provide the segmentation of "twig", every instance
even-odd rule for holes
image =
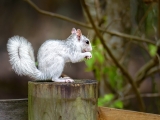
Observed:
[[[27,2],[37,11],[42,14],[53,17],[67,21],[81,26],[89,29],[93,29],[91,27],[81,22],[79,22],[75,20],[69,18],[62,15],[47,11],[41,9],[30,0],[24,0]]]
[[[154,66],[156,62],[155,63],[153,57],[152,60],[151,60],[145,64],[145,65],[141,67],[142,68],[138,70],[135,76],[137,76],[135,78],[137,86],[139,86],[147,76],[146,76],[148,71]],[[150,10],[152,9],[153,5],[154,4],[151,4],[143,16],[138,25],[136,28],[136,29],[133,35],[137,34],[137,32],[140,28],[142,24],[146,18]],[[125,88],[125,92],[124,95],[128,94],[131,90],[130,84],[129,86],[127,83],[126,87],[123,87],[128,89],[126,90]],[[145,47],[141,44],[137,44],[140,46],[142,47],[140,48],[144,48],[143,49],[147,51],[148,55],[149,54],[147,50],[146,49],[146,47]],[[131,45],[131,41],[129,41],[129,45],[127,50],[125,51],[129,51],[130,47],[129,46]]]
[[[75,24],[89,29],[93,29],[92,27],[88,25],[81,22],[79,22],[77,21],[64,16],[54,13],[43,10],[42,10],[37,6],[30,0],[24,0],[31,5],[35,10],[42,14],[53,17],[67,21]],[[126,34],[115,31],[111,31],[105,30],[101,28],[96,28],[103,32],[113,35],[129,39],[134,40],[138,42],[144,42],[155,45],[156,43],[148,39],[141,38],[139,37]]]
[[[126,38],[130,40],[134,40],[138,42],[144,42],[155,45],[155,42],[151,41],[147,39],[143,39],[139,37],[135,36],[133,36],[126,34],[115,31],[114,32],[112,31],[107,31],[109,30],[103,32],[107,32],[109,34],[121,37]],[[98,29],[102,31],[104,29],[100,29],[100,28]],[[140,39],[139,40],[139,38],[140,38]]]
[[[132,99],[136,97],[136,95],[132,94],[134,95],[130,95],[123,97],[118,98],[117,96],[111,101],[106,104],[105,106],[109,106],[109,105],[113,104],[118,101],[123,101],[123,102],[127,100]],[[143,94],[140,94],[140,96],[144,98],[145,97],[160,97],[160,94],[158,93],[147,93]]]
[[[99,21],[100,17],[98,16],[100,15],[99,12],[100,14],[99,9],[99,1],[98,0],[94,0],[94,2],[96,14],[97,21]]]
[[[141,110],[144,111],[145,109],[145,107],[139,92],[136,86],[136,84],[135,84],[133,79],[132,78],[119,62],[118,62],[111,52],[107,45],[106,45],[105,41],[97,28],[97,27],[94,22],[91,16],[87,6],[86,5],[84,0],[81,0],[81,2],[87,15],[89,19],[91,24],[92,24],[92,26],[98,37],[99,37],[102,44],[104,48],[108,53],[110,57],[111,57],[113,61],[116,65],[126,77],[129,83],[131,84],[134,91],[139,101],[141,106]]]
[[[153,4],[151,4],[141,19],[137,27],[136,28],[134,35],[136,35],[142,24],[148,15],[150,11],[153,7]]]
[[[115,103],[117,101],[124,101],[137,97],[134,95],[130,95],[123,97],[116,99],[118,100],[112,101],[111,105],[112,104]],[[140,94],[141,97],[160,97],[160,94],[158,93],[146,93],[144,94]]]
[[[136,73],[135,77],[136,75],[135,80],[137,81],[135,81],[137,86],[141,86],[139,85],[144,81],[142,80],[146,80],[144,79],[150,76],[159,70],[154,70],[150,69],[152,68],[157,64],[158,60],[158,59],[159,58],[155,57],[153,58],[149,61],[143,66],[140,68],[142,69],[138,69],[140,70]],[[128,84],[123,88],[125,88],[125,92],[124,95],[127,95],[131,90],[130,84],[129,86]]]
[[[142,17],[137,27],[136,28],[134,33],[132,34],[135,35],[136,35],[142,24],[146,18],[150,10],[152,9],[153,5],[154,4],[151,4],[145,13]],[[122,63],[122,62],[125,57],[125,55],[126,57],[131,48],[131,40],[130,42],[129,40],[128,45],[125,51],[126,51],[124,55],[123,54],[121,58],[123,59],[120,59],[121,63]],[[146,49],[143,45],[139,44],[137,45],[140,45],[145,51]]]
[[[158,60],[158,59],[159,58],[155,57],[152,59],[142,67],[141,68],[137,73],[135,79],[136,77],[136,84],[139,86],[142,81],[144,80],[145,76],[149,70],[157,64]]]
[[[158,72],[160,72],[160,68],[153,68],[146,74],[145,78],[149,77],[154,74]]]
[[[106,27],[104,32],[102,32],[102,37],[103,35],[108,28],[115,22],[117,21],[121,21],[121,19],[115,19],[109,23]]]
[[[140,94],[141,97],[160,97],[160,94],[158,93],[148,93],[144,94]],[[117,99],[121,101],[123,101],[137,97],[134,95],[128,95],[128,96]],[[116,101],[117,101],[117,100],[116,100]]]

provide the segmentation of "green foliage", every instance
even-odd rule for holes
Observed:
[[[111,86],[116,89],[119,90],[121,90],[123,85],[123,80],[122,76],[118,71],[117,67],[113,66],[106,66],[108,67],[104,67],[104,73],[108,75],[108,80]]]
[[[151,56],[155,56],[156,55],[157,47],[153,45],[149,44],[151,45],[148,45],[149,52]]]
[[[116,66],[110,64],[105,61],[105,55],[103,47],[102,47],[99,39],[96,39],[95,45],[96,47],[96,52],[93,48],[92,57],[93,58],[87,61],[86,62],[87,67],[87,71],[94,71],[96,79],[98,80],[107,79],[109,83],[110,83],[112,87],[117,89],[120,90],[122,88],[123,84],[123,78],[121,74],[118,70]],[[107,78],[103,78],[104,74],[108,75],[107,76]]]
[[[90,71],[95,71],[95,76],[97,80],[100,80],[102,75],[102,71],[103,73],[102,69],[101,69],[104,64],[104,54],[103,56],[104,52],[103,54],[104,50],[103,51],[102,47],[100,43],[100,40],[97,39],[95,44],[96,48],[96,51],[94,48],[92,54],[92,59],[91,59],[87,61],[86,60],[87,69],[85,70]]]
[[[108,103],[112,101],[114,99],[114,95],[112,94],[106,94],[105,96],[98,99],[98,106],[104,106]],[[119,108],[122,109],[123,108],[123,104],[122,101],[117,100],[117,102],[116,100],[113,104],[109,104],[109,107]]]
[[[98,98],[98,106],[103,106],[107,103],[111,101],[114,97],[114,95],[112,94],[106,94],[104,97]]]
[[[104,61],[107,59],[107,55],[101,44],[99,39],[96,39],[94,45],[92,46],[95,46],[96,50],[93,49],[92,55],[92,59],[91,59],[87,61],[86,62],[87,67],[87,71],[93,71],[96,79],[100,81],[98,82],[101,82],[101,80],[106,80],[108,84],[109,83],[112,88],[120,93],[123,87],[123,79],[122,75],[119,71],[117,67],[111,63],[108,62],[110,61]],[[103,97],[99,98],[98,103],[99,106],[104,106],[109,102],[113,100],[114,96],[114,94],[107,94]],[[109,105],[111,107],[119,108],[123,108],[123,103],[120,101],[116,101]]]
[[[119,100],[115,101],[111,107],[113,107],[122,109],[123,107],[123,102]]]

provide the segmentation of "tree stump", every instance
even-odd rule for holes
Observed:
[[[29,82],[29,86],[28,87],[29,91],[28,96],[28,111],[29,117],[28,115],[29,120],[97,120],[97,107],[98,89],[98,85],[96,80],[75,80],[75,82],[73,83],[65,83],[38,81],[33,81]]]

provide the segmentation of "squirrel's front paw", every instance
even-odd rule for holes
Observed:
[[[92,54],[89,52],[85,52],[86,55],[85,56],[86,59],[91,59],[92,58]]]
[[[74,82],[74,80],[69,77],[64,77],[66,78],[52,78],[52,81],[57,82],[68,82],[66,83],[70,82]]]

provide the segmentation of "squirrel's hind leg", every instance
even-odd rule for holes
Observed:
[[[52,81],[57,82],[74,82],[74,80],[68,77],[63,77],[65,78],[52,78]]]

